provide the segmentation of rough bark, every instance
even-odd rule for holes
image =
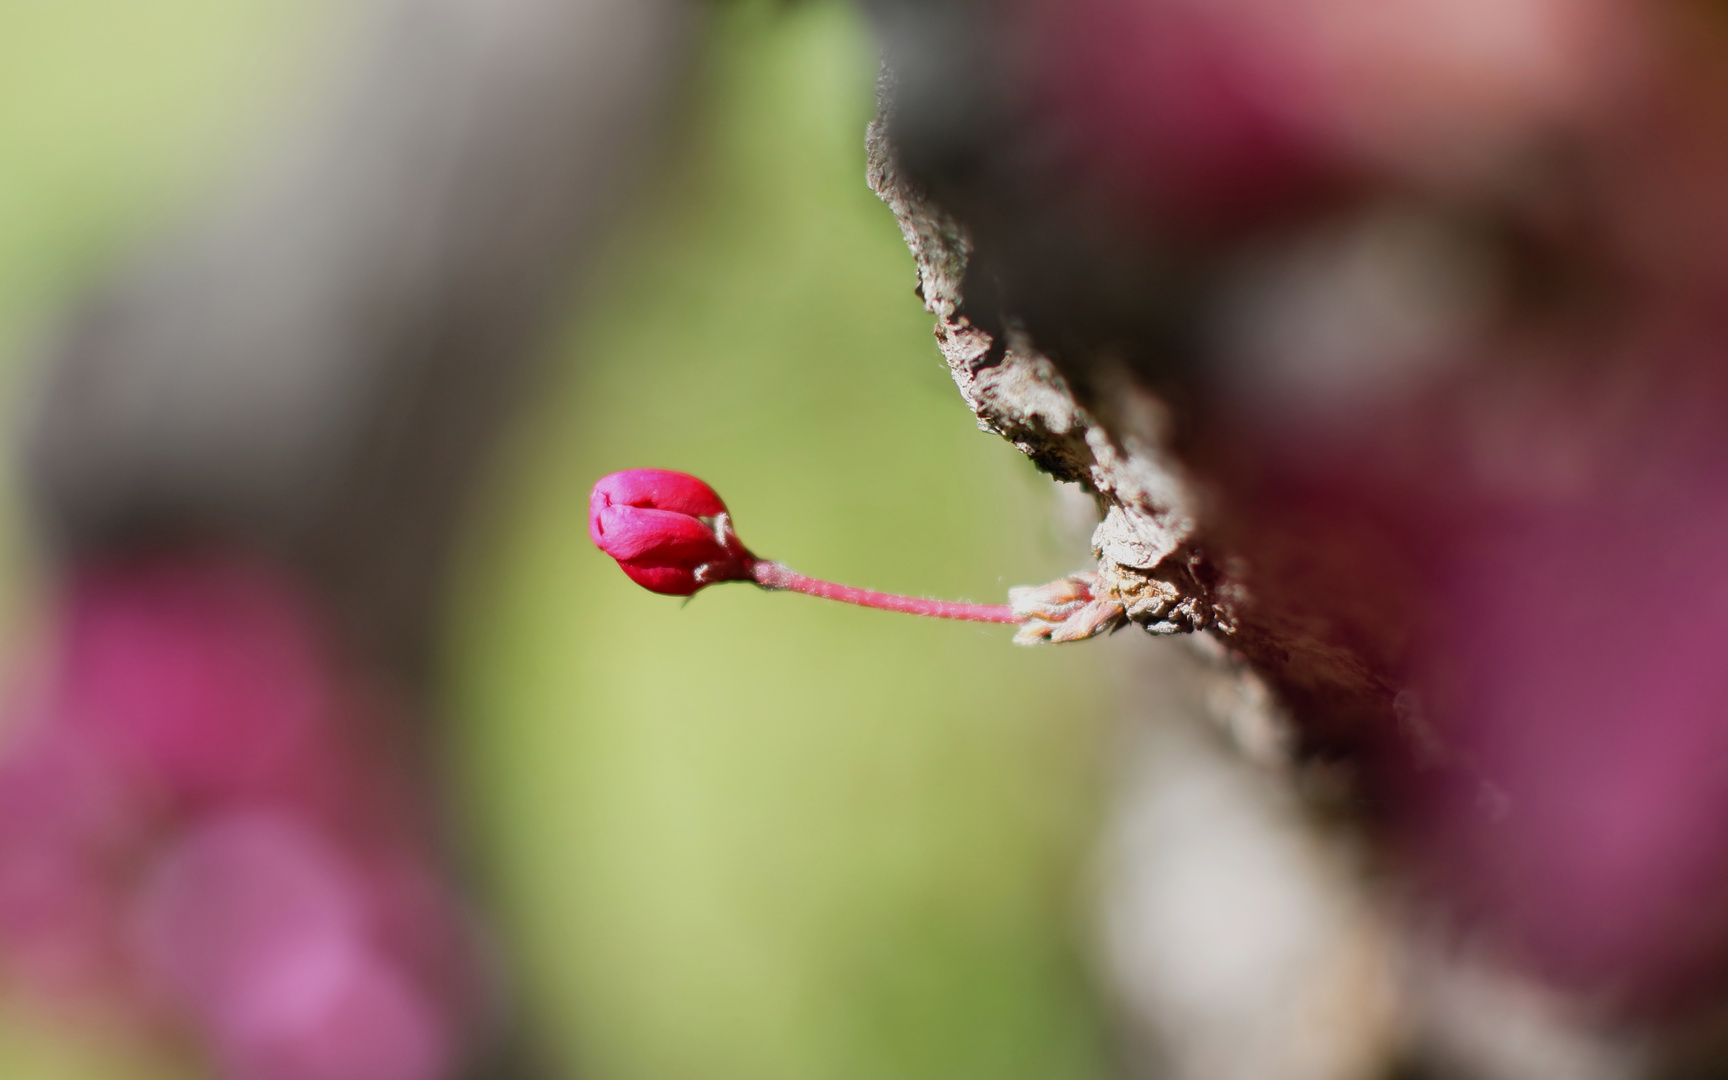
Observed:
[[[1387,658],[1350,648],[1347,630],[1300,602],[1301,581],[1279,582],[1278,540],[1259,542],[1260,575],[1285,595],[1257,598],[1237,563],[1213,545],[1207,495],[1176,456],[1169,407],[1126,365],[1098,353],[1065,368],[1040,351],[1011,311],[970,309],[966,293],[974,251],[967,230],[899,168],[886,119],[894,86],[884,74],[880,114],[867,133],[868,185],[892,210],[916,263],[919,295],[936,320],[936,342],[981,430],[1000,435],[1057,480],[1080,484],[1096,498],[1101,519],[1092,537],[1101,595],[1120,602],[1127,619],[1154,636],[1193,635],[1185,651],[1170,641],[1115,644],[1124,718],[1102,856],[1103,971],[1118,1010],[1127,1075],[1212,1080],[1370,1080],[1407,1065],[1422,1076],[1538,1080],[1560,1075],[1619,1080],[1645,1075],[1650,1063],[1635,1039],[1595,1029],[1573,1002],[1530,983],[1493,957],[1460,954],[1370,881],[1366,845],[1349,817],[1328,811],[1352,799],[1348,780],[1320,765],[1304,765],[1300,745],[1324,729],[1412,733],[1421,751],[1422,720],[1409,695],[1401,695]],[[1358,623],[1397,638],[1397,611],[1355,611]],[[1363,605],[1334,596],[1346,613]]]
[[[1128,620],[1154,635],[1206,632],[1273,686],[1274,713],[1286,709],[1326,719],[1323,725],[1357,729],[1365,722],[1393,722],[1398,690],[1384,666],[1340,643],[1336,628],[1317,624],[1292,606],[1260,604],[1228,555],[1214,550],[1208,532],[1206,494],[1185,472],[1171,445],[1171,418],[1167,406],[1126,367],[1107,356],[1089,356],[1083,385],[1072,382],[1017,324],[1013,311],[975,312],[964,293],[973,248],[965,230],[899,169],[884,116],[877,117],[867,136],[869,186],[891,207],[916,261],[920,296],[936,319],[935,339],[980,429],[1003,436],[1056,479],[1080,484],[1098,499],[1101,519],[1092,539],[1103,596],[1120,602]],[[1268,719],[1289,743],[1296,731],[1274,716]],[[883,78],[884,115],[893,83]]]
[[[917,263],[920,297],[936,319],[936,340],[965,401],[977,417],[980,429],[1005,437],[1055,479],[1080,484],[1098,496],[1104,516],[1092,539],[1108,595],[1121,601],[1129,618],[1153,633],[1168,634],[1229,627],[1228,618],[1214,601],[1218,594],[1196,577],[1204,558],[1192,543],[1196,528],[1195,497],[1164,445],[1165,418],[1162,403],[1123,381],[1107,424],[1082,405],[1065,379],[1022,331],[994,334],[969,317],[962,290],[972,249],[963,229],[922,194],[898,169],[882,118],[870,125],[867,142],[869,184],[892,210]]]

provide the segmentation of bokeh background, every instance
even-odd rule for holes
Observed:
[[[1007,628],[921,622],[733,586],[681,602],[640,592],[586,540],[586,489],[611,470],[651,465],[697,472],[725,495],[750,546],[812,574],[882,589],[994,602],[1010,584],[1045,580],[1085,562],[1085,530],[1064,530],[1050,484],[1003,441],[977,431],[942,368],[893,217],[863,185],[863,129],[874,108],[875,49],[854,9],[825,1],[716,5],[675,128],[569,301],[548,369],[472,513],[444,625],[439,694],[453,820],[507,953],[516,958],[516,1006],[560,1073],[598,1078],[1095,1077],[1108,1070],[1103,1008],[1089,986],[1088,861],[1108,730],[1088,651],[1010,649]],[[28,396],[30,363],[57,315],[113,261],[190,214],[304,108],[354,31],[348,10],[328,0],[0,0],[0,365],[13,406]],[[10,985],[0,1006],[0,1075],[30,1078],[202,1076],[192,1053],[93,1003],[45,1001]],[[37,550],[9,478],[0,547],[5,642],[15,654],[36,615]]]

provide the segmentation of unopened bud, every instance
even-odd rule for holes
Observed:
[[[1014,639],[1019,644],[1078,641],[1115,629],[1126,621],[1122,604],[1114,599],[1097,599],[1100,580],[1096,573],[1080,573],[1043,585],[1010,589],[1011,605],[986,605],[928,599],[876,592],[804,576],[781,564],[755,557],[736,537],[725,503],[709,485],[691,475],[667,470],[639,469],[610,474],[596,483],[591,496],[589,525],[592,539],[637,584],[658,593],[688,597],[707,585],[728,581],[752,581],[765,589],[794,591],[861,606],[939,618],[1021,625]]]
[[[725,581],[750,580],[755,559],[736,537],[724,502],[710,486],[691,475],[667,470],[637,469],[610,474],[596,484],[591,495],[589,525],[594,544],[616,560],[630,579],[652,592],[689,597],[704,586]]]

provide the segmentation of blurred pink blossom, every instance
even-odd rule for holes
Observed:
[[[415,778],[405,773],[386,698],[344,672],[316,610],[287,578],[262,563],[226,554],[145,557],[82,567],[70,578],[43,666],[23,693],[0,772],[0,949],[24,974],[53,989],[119,992],[149,1011],[177,1017],[201,1036],[224,1075],[241,1080],[430,1080],[450,1074],[479,1018],[485,974],[471,921],[440,873]]]

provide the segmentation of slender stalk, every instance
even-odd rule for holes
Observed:
[[[856,605],[924,616],[980,622],[1014,624],[1025,621],[1007,605],[982,605],[930,600],[872,591],[819,580],[800,574],[781,564],[766,560],[756,560],[751,567],[752,580],[766,589],[793,591]]]

